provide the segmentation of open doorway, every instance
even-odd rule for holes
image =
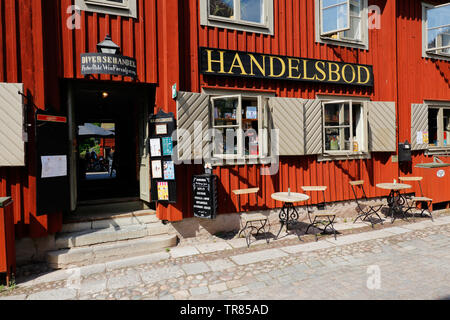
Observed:
[[[72,148],[71,161],[70,160],[72,211],[75,211],[79,204],[83,204],[105,200],[106,202],[122,199],[138,199],[149,201],[149,188],[148,155],[146,143],[148,135],[148,117],[150,108],[154,100],[154,87],[132,84],[100,83],[89,81],[77,81],[69,84],[68,92],[70,128]]]

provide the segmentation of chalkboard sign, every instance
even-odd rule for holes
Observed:
[[[166,113],[160,110],[157,114],[150,116],[149,122],[150,124],[150,137],[148,140],[151,162],[150,160],[151,178],[151,201],[163,203],[175,203],[177,198],[176,173],[175,165],[173,157],[174,149],[176,142],[172,140],[172,135],[175,129],[175,118],[173,113]]]
[[[57,213],[64,211],[69,211],[70,195],[68,169],[68,157],[69,145],[67,116],[52,113],[52,114],[39,110],[36,115],[36,161],[37,165],[36,180],[36,193],[37,215],[39,216]]]
[[[217,178],[218,177],[214,175],[207,174],[203,175],[193,176],[193,202],[194,216],[196,217],[210,219],[215,219],[217,214],[218,208]]]

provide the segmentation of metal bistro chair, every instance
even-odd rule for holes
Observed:
[[[355,224],[360,218],[362,222],[369,220],[371,224],[372,228],[374,228],[374,223],[372,219],[369,219],[374,215],[376,215],[383,226],[383,220],[378,213],[382,209],[385,204],[381,201],[371,201],[368,199],[364,189],[364,183],[363,179],[358,181],[351,181],[350,184],[355,197],[355,200],[360,213],[354,221]],[[358,198],[356,189],[362,189],[363,198]]]
[[[400,177],[399,180],[403,182],[418,182],[421,194],[421,197],[414,196],[410,197],[406,197],[408,207],[405,213],[411,212],[414,218],[415,213],[417,213],[412,211],[420,210],[420,216],[423,217],[425,212],[428,212],[429,216],[434,223],[434,220],[432,214],[432,205],[433,199],[424,196],[423,191],[421,186],[421,182],[423,179],[423,177]],[[420,208],[417,204],[421,204]]]
[[[315,211],[311,210],[309,206],[309,201],[307,204],[307,208],[308,216],[310,223],[307,228],[305,234],[307,234],[310,228],[313,227],[323,231],[323,233],[326,233],[327,229],[331,228],[336,241],[337,239],[337,232],[334,227],[334,223],[336,219],[336,214],[326,210],[327,205],[325,196],[325,192],[328,188],[325,186],[310,186],[308,187],[302,187],[302,190],[306,192],[322,192],[323,198],[323,203],[320,203],[317,205],[319,210]],[[323,229],[319,228],[319,225],[325,226]],[[316,242],[318,239],[317,234],[315,234]]]
[[[269,243],[269,239],[268,234],[270,230],[270,223],[268,217],[260,213],[249,213],[249,214],[241,212],[241,205],[240,196],[243,195],[257,194],[259,192],[259,188],[253,188],[249,189],[243,189],[233,190],[233,193],[237,196],[239,205],[239,212],[241,220],[241,229],[239,233],[239,238],[243,233],[245,236],[248,249],[251,243],[250,240],[252,233],[252,231],[256,231],[255,238],[263,231],[265,235],[266,242]],[[260,223],[262,225],[252,225]],[[266,232],[266,226],[268,226],[268,230]],[[245,234],[246,230],[248,232]]]

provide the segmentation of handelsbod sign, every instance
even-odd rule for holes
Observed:
[[[122,76],[126,76],[134,78],[138,77],[137,76],[137,70],[136,59],[119,55],[99,53],[86,53],[81,55],[81,72],[83,75],[96,74],[105,74]]]
[[[253,78],[287,80],[339,84],[367,86],[373,86],[374,82],[373,75],[373,67],[368,65],[354,64],[332,61],[272,55],[226,50],[207,48],[200,47],[200,70],[203,75],[232,76]]]

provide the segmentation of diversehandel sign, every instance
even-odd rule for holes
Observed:
[[[101,53],[86,53],[81,55],[81,72],[83,75],[96,74],[105,74],[122,76],[126,76],[134,78],[138,77],[137,76],[137,69],[136,60],[133,58],[117,55]]]
[[[352,64],[332,61],[280,56],[245,52],[206,48],[200,47],[200,69],[202,74],[206,75],[229,76],[234,76],[251,78],[274,79],[302,81],[325,83],[355,85],[366,86],[373,86],[374,82],[373,75],[373,67],[368,65]]]

